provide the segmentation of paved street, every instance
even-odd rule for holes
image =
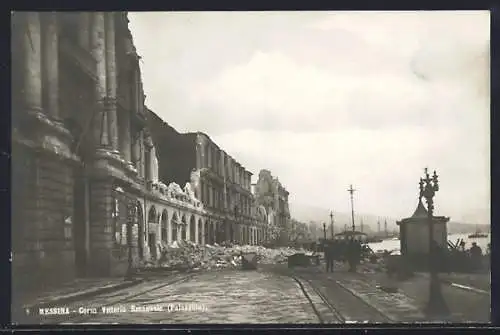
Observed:
[[[173,323],[318,323],[318,318],[296,282],[291,278],[263,272],[224,271],[199,274],[188,280],[176,283],[172,285],[154,289],[158,285],[164,284],[161,279],[151,281],[123,291],[117,292],[67,306],[72,313],[68,316],[37,316],[38,323],[140,323],[144,324]],[[80,308],[86,308],[95,314],[84,316],[78,314]],[[101,306],[115,307],[114,312],[108,309],[106,313],[102,311]],[[183,277],[179,274],[178,278],[169,278],[168,282]],[[153,309],[146,312],[145,308]]]
[[[65,315],[40,315],[38,310],[30,310],[31,323],[50,324],[72,323],[76,324],[97,323],[110,324],[139,323],[168,324],[191,323],[258,323],[316,323],[359,322],[382,323],[426,321],[421,311],[425,304],[427,287],[424,280],[413,280],[399,283],[389,280],[385,274],[370,275],[347,272],[344,266],[338,265],[334,273],[325,273],[324,266],[289,270],[285,264],[279,265],[260,265],[258,271],[225,270],[214,272],[160,276],[132,287],[62,306],[47,306],[60,309],[55,313],[70,313]],[[488,322],[488,313],[484,310],[488,305],[488,298],[444,285],[444,292],[452,310],[451,319],[455,321],[471,321]],[[397,292],[384,292],[378,285],[400,288]],[[291,276],[301,281],[300,286]],[[45,314],[55,312],[47,309]]]
[[[323,266],[319,267],[303,269],[298,268],[293,271],[299,277],[310,282],[328,301],[335,310],[342,315],[345,322],[380,323],[411,322],[421,321],[424,318],[421,312],[416,306],[416,302],[412,299],[403,294],[390,294],[378,289],[376,284],[370,283],[358,274],[347,272],[345,268],[337,266],[335,273],[326,273]]]

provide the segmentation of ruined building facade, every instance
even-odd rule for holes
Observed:
[[[43,285],[70,280],[76,277],[122,275],[142,262],[157,257],[161,243],[183,238],[204,244],[206,215],[203,205],[196,197],[191,184],[181,187],[173,182],[168,186],[158,181],[158,161],[155,147],[147,125],[139,61],[128,26],[126,12],[59,13],[15,12],[12,16],[12,234],[14,293]]]
[[[160,179],[171,180],[179,184],[190,182],[193,186],[193,190],[197,198],[201,200],[208,216],[207,242],[211,243],[227,241],[249,244],[260,244],[263,239],[263,231],[267,221],[256,211],[254,199],[251,189],[251,173],[232,157],[218,146],[209,136],[201,132],[191,133],[180,133],[164,122],[153,111],[148,112],[148,122],[153,132],[153,138],[156,144],[160,161]]]
[[[279,228],[280,234],[273,239],[277,240],[280,243],[284,244],[289,240],[286,231],[290,224],[290,219],[291,219],[288,200],[289,193],[279,180],[279,179],[272,176],[271,171],[264,169],[260,171],[257,183],[253,185],[256,202],[259,207],[264,209],[267,215],[269,225],[274,226]]]

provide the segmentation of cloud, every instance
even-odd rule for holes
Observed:
[[[291,58],[281,53],[256,51],[248,62],[227,69],[210,82],[200,84],[193,92],[192,101],[196,114],[208,116],[202,119],[206,128],[213,132],[230,131],[242,127],[258,129],[286,129],[298,132],[303,131],[325,131],[335,128],[350,126],[365,128],[391,127],[418,124],[431,127],[448,124],[456,120],[451,116],[464,106],[470,104],[471,95],[463,81],[436,81],[429,83],[423,83],[408,71],[397,74],[378,74],[348,75],[329,72],[313,65],[300,65]]]
[[[340,211],[349,211],[349,201],[346,189],[352,182],[359,190],[356,200],[358,206],[363,212],[401,216],[410,215],[416,205],[418,190],[418,181],[423,172],[423,168],[430,164],[429,169],[436,168],[441,176],[441,189],[436,198],[438,211],[442,213],[459,213],[462,206],[477,206],[482,209],[489,199],[487,179],[477,178],[464,179],[459,177],[467,175],[472,176],[478,164],[485,168],[480,154],[469,157],[471,164],[464,163],[459,155],[451,155],[449,149],[456,141],[452,133],[442,133],[438,137],[426,128],[398,128],[391,131],[350,129],[329,133],[296,133],[284,131],[274,133],[251,130],[241,131],[223,135],[213,136],[214,140],[255,174],[254,180],[260,169],[267,168],[276,173],[284,185],[291,191],[290,200],[296,203],[310,203],[327,208],[333,206]],[[465,198],[457,189],[455,183],[460,180],[460,188],[469,195]]]
[[[209,134],[217,144],[256,174],[263,168],[269,168],[289,189],[292,201],[349,211],[348,185],[352,183],[360,190],[356,195],[356,204],[362,212],[393,216],[405,216],[412,213],[416,204],[418,181],[424,167],[437,168],[443,185],[436,198],[437,211],[458,220],[473,217],[484,219],[489,203],[489,12],[421,12],[400,13],[349,12],[207,13],[136,13],[131,18],[133,33],[137,47],[144,60],[142,67],[148,106],[180,131],[201,130]]]

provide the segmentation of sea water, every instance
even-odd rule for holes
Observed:
[[[475,241],[482,250],[484,255],[485,251],[486,253],[488,243],[492,242],[491,241],[491,236],[489,233],[487,238],[468,238],[469,233],[465,234],[449,234],[448,239],[452,244],[456,244],[457,240],[464,239],[462,240],[466,243],[465,248],[466,250],[470,248]],[[368,243],[369,247],[375,252],[387,250],[389,251],[396,250],[400,250],[400,239],[388,239],[381,242]]]

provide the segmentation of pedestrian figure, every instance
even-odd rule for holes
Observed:
[[[469,250],[472,263],[474,269],[476,270],[480,268],[482,264],[482,251],[480,247],[479,246],[478,247],[476,242],[473,242],[472,245],[471,249]]]
[[[346,256],[349,267],[348,271],[351,272],[356,272],[356,247],[355,242],[352,238],[348,243],[346,249]]]
[[[330,260],[330,256],[329,247],[328,243],[325,241],[323,245],[324,257],[325,258],[326,272],[329,272],[330,268],[330,264],[331,264]]]
[[[335,254],[334,247],[333,243],[329,243],[326,248],[326,254],[327,268],[327,272],[333,272],[334,270],[334,266]]]

